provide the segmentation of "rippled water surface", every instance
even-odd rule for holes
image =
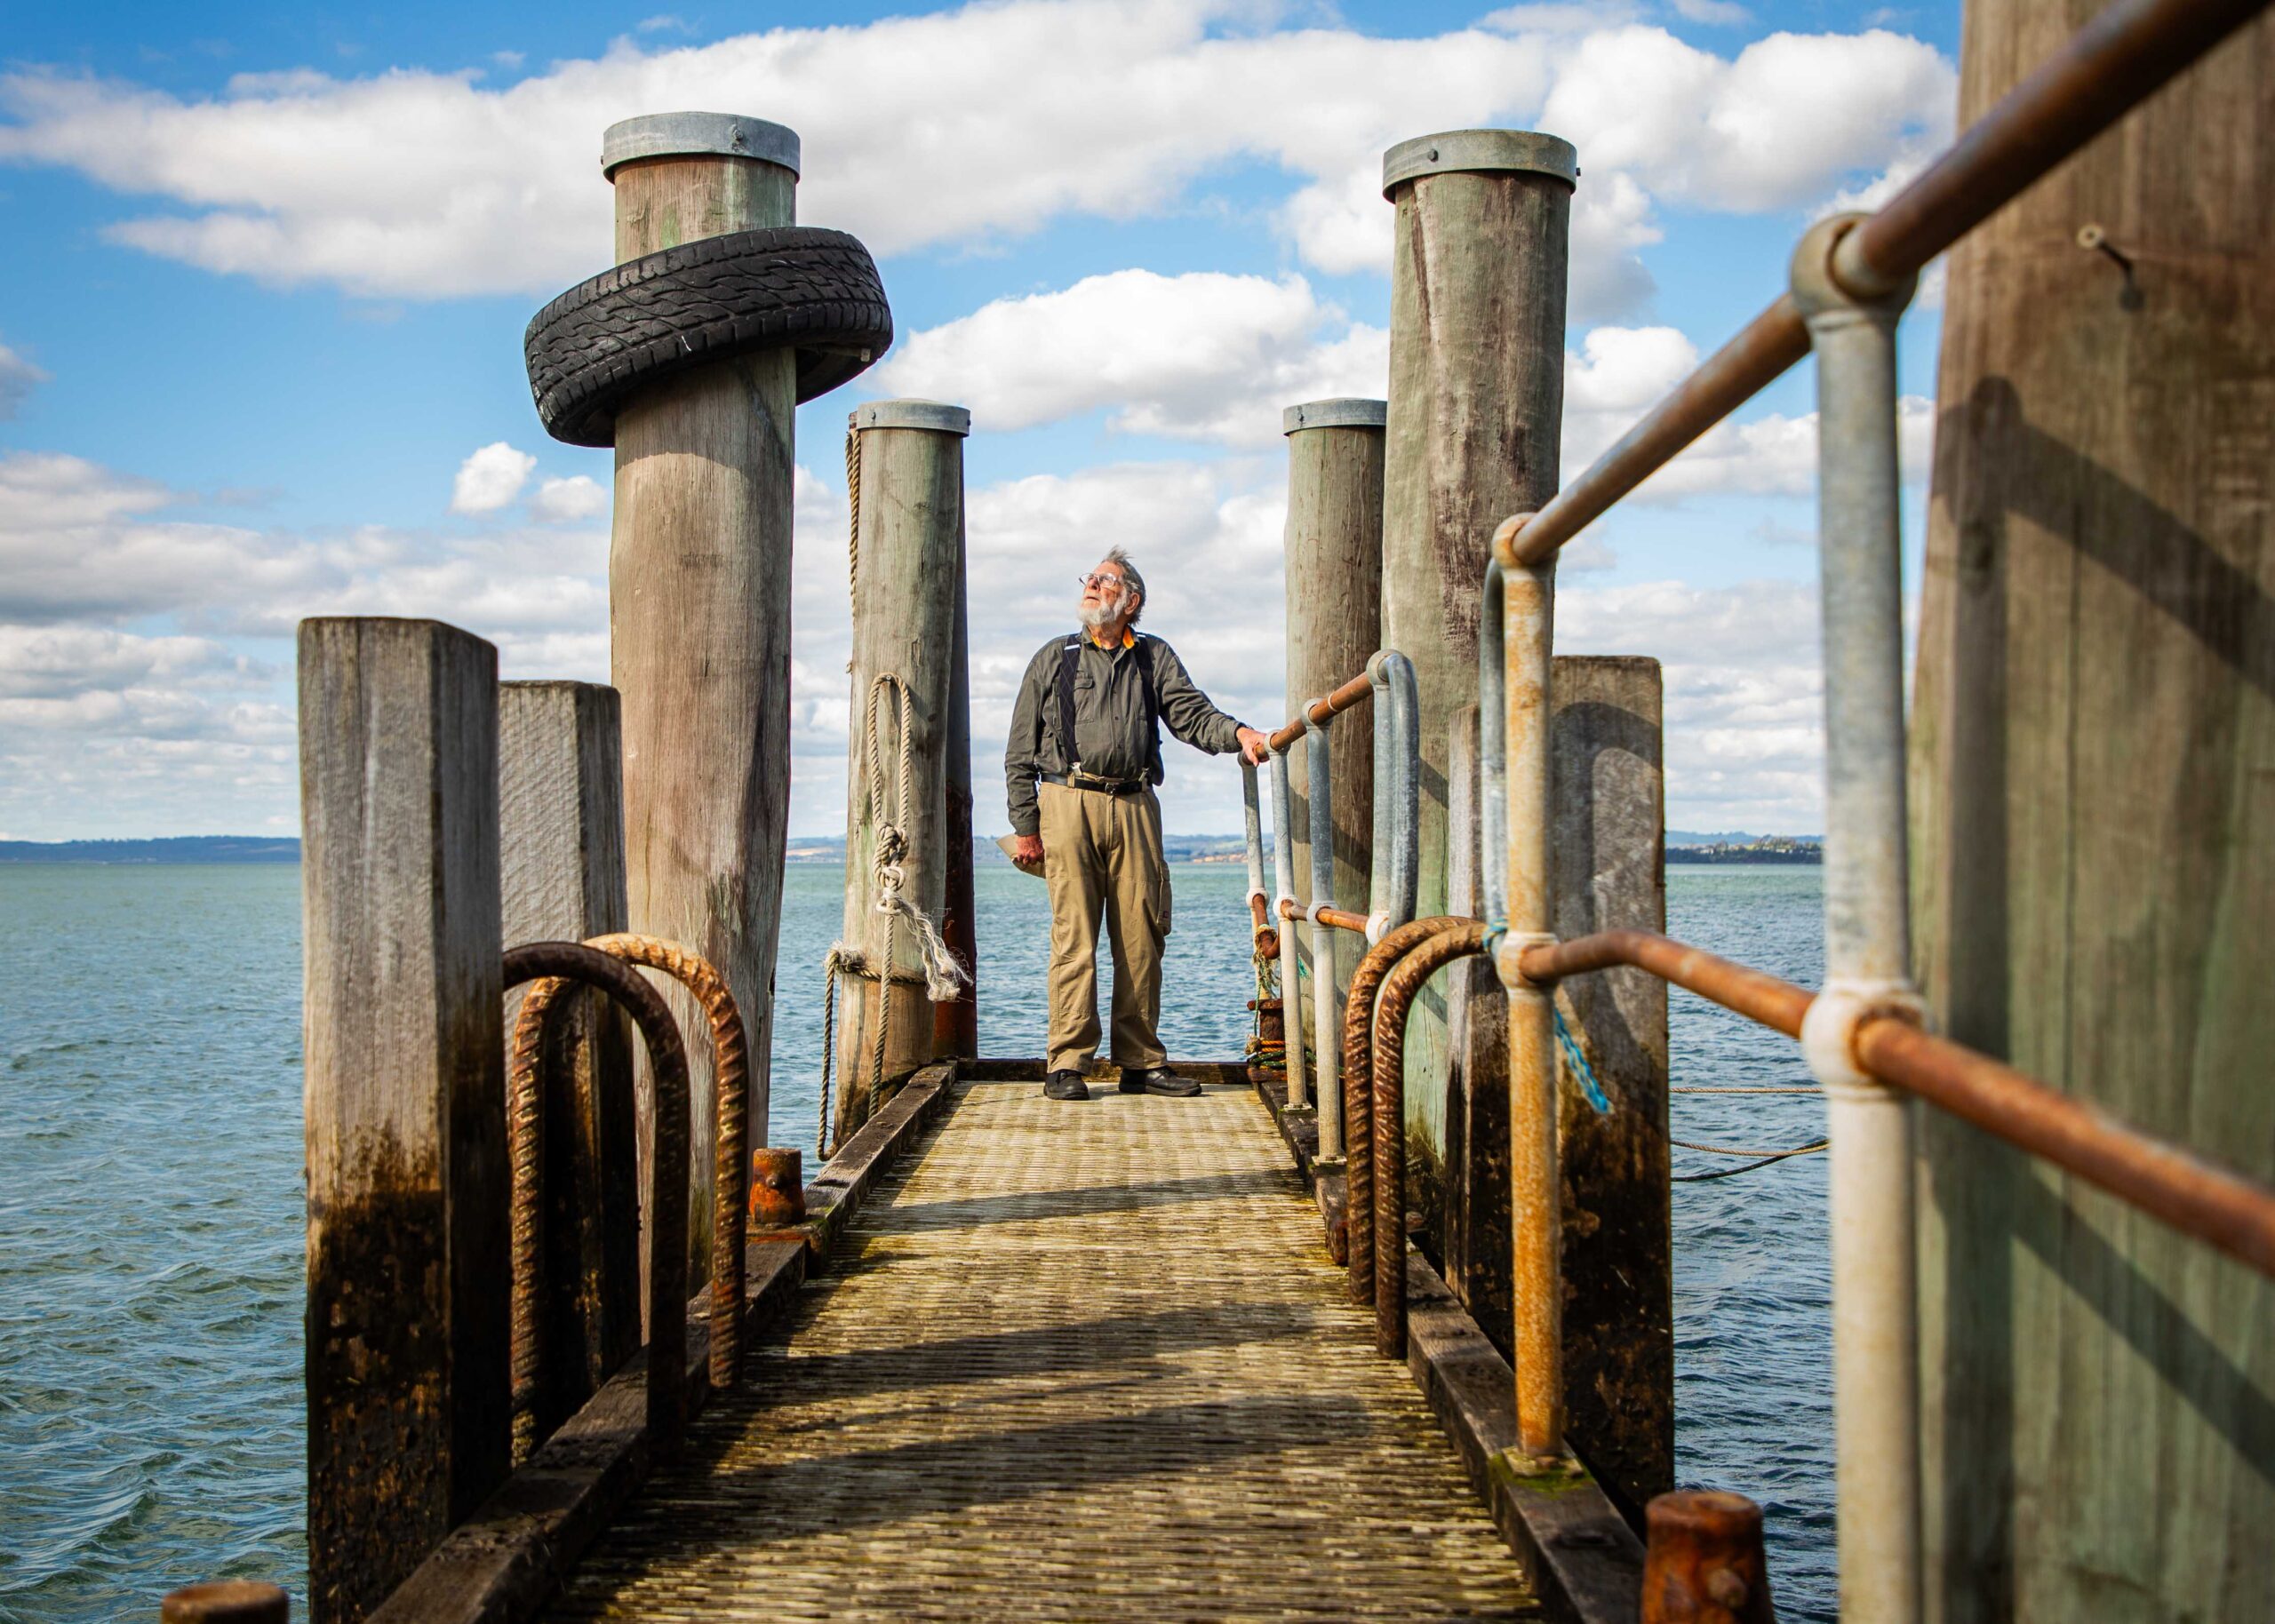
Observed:
[[[154,1617],[158,1595],[193,1578],[243,1574],[299,1584],[302,1574],[301,1252],[298,871],[290,867],[0,866],[0,1621]],[[1675,1190],[1680,1473],[1685,1483],[1739,1490],[1766,1504],[1782,1616],[1832,1618],[1831,1420],[1822,1157]],[[1233,1055],[1247,1032],[1245,875],[1237,865],[1179,865],[1166,981],[1163,1040],[1177,1055]],[[1805,983],[1819,975],[1816,872],[1678,868],[1668,874],[1673,933]],[[826,865],[787,873],[770,1140],[810,1146],[816,1115],[822,952],[838,933],[841,876]],[[979,872],[983,1052],[1039,1054],[1047,914],[1042,884],[1003,867]],[[1792,1045],[1678,993],[1672,1015],[1677,1086],[1774,1086],[1808,1081]],[[1823,1133],[1821,1102],[1806,1096],[1678,1095],[1675,1136],[1715,1143],[1800,1143]],[[1728,1159],[1678,1151],[1678,1174],[1718,1170]]]

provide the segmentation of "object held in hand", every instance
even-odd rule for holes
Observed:
[[[997,838],[997,844],[1012,864],[1022,872],[1041,878],[1044,873],[1044,867],[1041,860],[1023,860],[1018,855],[1017,849],[1020,837],[1015,834],[1006,834]]]

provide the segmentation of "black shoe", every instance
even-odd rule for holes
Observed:
[[[1059,1070],[1049,1072],[1042,1091],[1046,1098],[1065,1101],[1087,1101],[1092,1096],[1082,1073],[1073,1070]]]
[[[1119,1084],[1119,1091],[1125,1094],[1147,1094],[1172,1097],[1192,1097],[1201,1093],[1201,1085],[1196,1081],[1181,1076],[1167,1067],[1146,1069],[1122,1069]]]

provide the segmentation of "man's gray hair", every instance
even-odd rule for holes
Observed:
[[[1137,593],[1139,601],[1138,607],[1130,614],[1129,624],[1134,625],[1142,615],[1144,604],[1147,595],[1144,579],[1127,552],[1119,545],[1114,545],[1099,561],[1115,564],[1120,569],[1126,587]]]

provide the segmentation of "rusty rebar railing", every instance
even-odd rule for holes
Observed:
[[[1555,1072],[1545,977],[1582,968],[1578,947],[1655,969],[1798,1037],[1827,1098],[1831,1150],[1836,1447],[1842,1593],[1856,1624],[1912,1624],[1920,1614],[1921,1505],[1912,1117],[1897,1088],[1930,1101],[2265,1271],[2275,1272],[2275,1191],[2121,1123],[2002,1064],[1921,1031],[1925,1006],[1910,982],[1895,332],[1921,267],[2263,9],[2266,0],[2115,0],[1875,214],[1821,221],[1802,239],[1782,295],[1539,512],[1510,518],[1493,535],[1480,620],[1481,798],[1487,943],[1508,999],[1512,1207],[1515,1233],[1516,1401],[1521,1446],[1537,1454],[1562,1448],[1554,1222],[1525,1223],[1522,1214],[1556,1212]],[[1629,934],[1556,945],[1548,912],[1549,725],[1554,561],[1560,548],[1732,411],[1812,351],[1816,357],[1822,603],[1826,648],[1825,989],[1814,997],[1679,944]]]

